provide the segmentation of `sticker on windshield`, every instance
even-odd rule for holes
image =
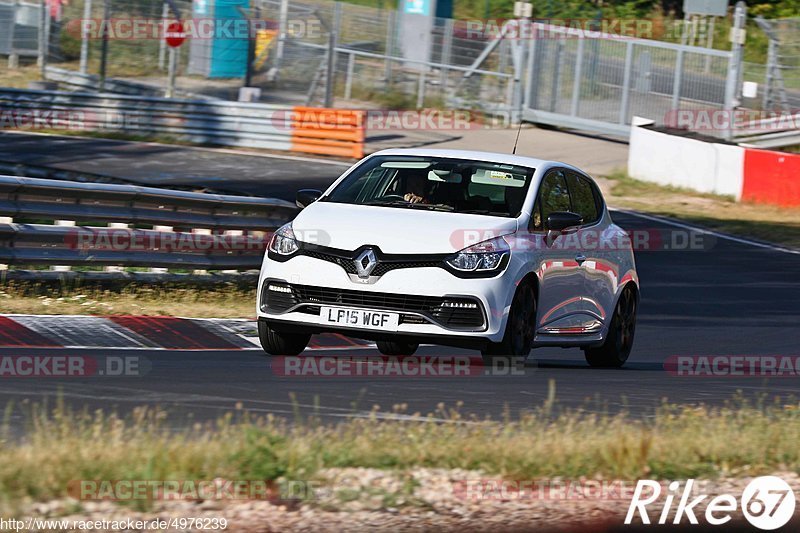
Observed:
[[[502,186],[505,187],[525,187],[525,176],[501,170],[491,169],[476,169],[471,178],[472,183]]]

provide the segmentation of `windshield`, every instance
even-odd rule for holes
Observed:
[[[323,201],[362,205],[375,205],[393,208],[418,209],[480,214],[507,217],[515,217],[519,215],[535,169],[513,165],[449,158],[397,156],[377,156],[369,159],[348,175]]]

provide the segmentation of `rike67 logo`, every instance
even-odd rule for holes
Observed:
[[[693,495],[694,480],[689,479],[682,489],[679,481],[671,481],[662,497],[662,484],[653,480],[638,480],[624,523],[631,524],[637,513],[642,524],[650,524],[652,520],[661,525],[666,524],[672,516],[671,523],[677,525],[683,523],[684,519],[694,526],[700,523],[698,517],[703,518],[708,525],[720,526],[730,522],[739,508],[749,523],[756,528],[763,530],[775,530],[785,525],[792,519],[796,504],[796,497],[790,485],[777,476],[764,476],[753,479],[745,488],[738,501],[735,496],[728,494],[718,495],[710,499],[708,494]],[[655,510],[654,517],[649,514]],[[704,506],[705,512],[700,512]]]

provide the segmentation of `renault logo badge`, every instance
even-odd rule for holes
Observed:
[[[367,248],[359,254],[357,258],[354,261],[358,277],[361,278],[368,278],[378,263],[376,257],[374,250],[370,248]]]

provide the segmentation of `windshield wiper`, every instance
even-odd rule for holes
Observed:
[[[445,204],[439,204],[417,203],[408,203],[407,206],[414,208],[420,208],[432,210],[438,210],[451,212],[455,210],[453,207]]]
[[[471,209],[467,210],[462,210],[457,212],[467,214],[476,214],[495,215],[499,215],[506,216],[503,212],[494,211],[483,209]]]
[[[413,203],[399,200],[374,200],[363,204],[366,205],[389,206],[409,208],[418,208],[432,210],[448,211],[449,212],[454,211],[454,207],[444,204]]]

